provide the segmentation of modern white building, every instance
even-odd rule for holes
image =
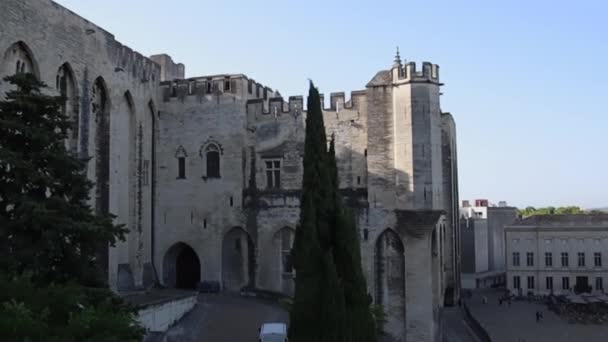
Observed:
[[[506,202],[501,201],[498,206],[491,204],[486,199],[476,199],[473,206],[469,201],[463,201],[460,211],[461,217],[461,225],[462,267],[461,284],[463,288],[481,288],[495,286],[505,283],[504,233],[504,225],[513,223],[517,217],[517,208],[507,206]]]
[[[506,256],[507,264],[507,287],[512,293],[524,295],[529,293],[540,294],[565,294],[573,292],[603,292],[608,275],[608,214],[604,215],[541,215],[525,218],[505,227]]]

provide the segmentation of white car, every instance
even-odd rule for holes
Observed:
[[[288,342],[287,333],[287,325],[284,323],[276,323],[267,323],[263,324],[259,330],[260,334],[259,335],[259,342]]]

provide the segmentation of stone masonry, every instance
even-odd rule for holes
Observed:
[[[50,86],[51,92],[67,96],[64,112],[74,120],[74,129],[65,146],[89,161],[88,176],[97,184],[91,196],[91,204],[100,213],[112,213],[131,230],[127,240],[101,252],[110,287],[119,292],[161,284],[170,287],[194,287],[203,282],[217,282],[225,293],[250,288],[292,295],[295,274],[289,259],[299,215],[306,108],[303,96],[281,97],[280,93],[239,73],[185,78],[185,67],[165,54],[145,57],[116,41],[113,35],[49,0],[3,0],[0,4],[0,75],[30,71]],[[460,265],[456,133],[453,116],[440,110],[439,66],[429,63],[404,63],[397,53],[392,68],[378,72],[361,91],[330,94],[330,106],[323,111],[328,136],[335,136],[341,189],[346,202],[357,216],[364,270],[373,301],[384,306],[389,315],[386,330],[390,341],[439,341],[439,309],[458,300]],[[0,84],[0,95],[10,88],[4,82]]]

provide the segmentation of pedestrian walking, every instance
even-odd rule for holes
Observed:
[[[536,322],[538,323],[540,320],[540,315],[539,311],[536,311],[535,316],[536,314]]]
[[[487,297],[485,296],[483,296],[482,299],[483,304],[487,304]]]

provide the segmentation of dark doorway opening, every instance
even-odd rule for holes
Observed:
[[[200,280],[200,263],[196,254],[191,248],[185,248],[177,255],[176,266],[176,287],[179,288],[192,289],[196,288]]]
[[[195,251],[187,244],[180,242],[172,246],[165,255],[163,262],[163,277],[164,285],[168,287],[188,289],[193,289],[197,288],[201,280],[201,266],[200,261]]]

